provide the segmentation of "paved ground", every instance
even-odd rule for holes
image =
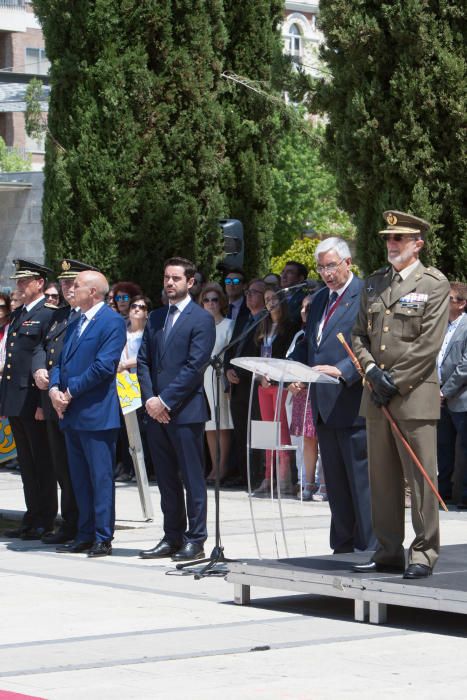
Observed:
[[[142,523],[136,485],[118,485],[117,500],[118,528],[112,557],[90,561],[85,555],[58,555],[51,547],[0,538],[0,689],[54,700],[123,698],[148,699],[248,699],[383,698],[465,698],[467,687],[465,670],[467,619],[463,616],[390,607],[388,624],[383,626],[354,623],[352,602],[252,588],[252,606],[242,607],[232,604],[233,586],[220,577],[196,581],[193,577],[176,575],[168,559],[158,563],[137,559],[138,550],[153,546],[161,534],[157,487],[152,487],[156,517],[155,523]],[[284,505],[289,554],[328,554],[329,510],[327,504],[301,504],[288,500]],[[221,492],[222,535],[227,557],[256,557],[248,498],[243,492]],[[284,555],[275,509],[267,502],[253,502],[258,524],[258,537],[263,556],[272,556],[277,546]],[[8,515],[23,508],[19,475],[0,470],[0,511]],[[445,544],[466,542],[467,513],[442,513],[442,537]],[[210,533],[214,533],[214,500],[210,495]],[[209,553],[215,543],[211,536],[206,546]]]

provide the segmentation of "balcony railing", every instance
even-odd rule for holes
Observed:
[[[0,8],[4,7],[8,8],[19,9],[25,9],[27,4],[27,0],[0,0]]]

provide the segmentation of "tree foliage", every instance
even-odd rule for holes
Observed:
[[[209,274],[221,253],[221,233],[215,222],[225,213],[224,199],[218,181],[224,155],[223,113],[218,100],[222,55],[225,42],[222,0],[99,0],[77,3],[72,0],[34,0],[34,7],[42,23],[51,70],[51,97],[49,111],[49,129],[54,139],[47,138],[43,218],[45,242],[49,261],[66,254],[93,263],[113,278],[132,278],[141,283],[147,292],[154,295],[160,287],[164,258],[176,254],[194,259]]]
[[[338,207],[335,178],[323,161],[321,150],[325,129],[321,126],[314,127],[311,123],[302,119],[280,140],[276,165],[272,168],[273,180],[273,196],[277,211],[277,218],[274,232],[273,253],[277,257],[292,244],[294,240],[303,236],[304,231],[311,229],[318,235],[331,235],[346,238],[355,236],[355,230],[347,214]]]
[[[22,172],[31,170],[31,161],[30,157],[24,157],[22,153],[17,149],[7,147],[2,137],[0,137],[0,172]]]
[[[280,255],[271,258],[271,264],[270,268],[273,273],[280,274],[287,262],[292,260],[303,264],[308,268],[308,279],[320,279],[320,276],[316,269],[316,264],[314,252],[319,241],[316,239],[305,238],[294,240],[288,249]]]
[[[320,81],[313,105],[329,115],[326,139],[326,156],[335,172],[342,206],[354,217],[358,232],[359,259],[368,273],[384,261],[384,252],[375,233],[381,228],[383,210],[391,208],[408,211],[428,219],[433,225],[433,232],[427,240],[425,258],[450,275],[464,278],[467,255],[465,124],[466,79],[465,74],[465,25],[463,5],[455,0],[393,0],[381,3],[343,0],[322,0],[320,4],[320,24],[327,40],[321,54],[332,75],[332,79]]]
[[[286,127],[275,102],[227,80],[221,101],[224,111],[227,160],[223,172],[223,188],[226,195],[228,215],[241,220],[244,226],[245,246],[245,269],[248,276],[266,273],[269,262],[276,214],[273,193],[272,167],[276,161],[279,136]],[[228,35],[228,42],[224,57],[224,70],[270,87],[275,78],[274,68],[285,66],[280,60],[282,49],[280,28],[283,12],[283,0],[257,0],[245,3],[234,0],[224,0],[225,18]]]

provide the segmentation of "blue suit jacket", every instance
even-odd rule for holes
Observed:
[[[204,369],[212,354],[216,335],[214,318],[192,300],[183,310],[173,326],[166,343],[164,342],[163,329],[168,310],[168,306],[155,310],[150,314],[144,333],[138,357],[137,371],[141,389],[143,405],[152,396],[159,396],[170,409],[172,422],[181,424],[206,422],[209,418],[209,412],[204,390]]]
[[[98,431],[112,429],[120,427],[119,403],[115,380],[117,367],[126,341],[126,325],[122,317],[105,304],[88,324],[77,340],[76,335],[77,319],[67,327],[62,352],[57,363],[51,371],[50,386],[57,385],[63,392],[68,388],[72,396],[72,400],[60,424],[62,428],[71,428],[77,430]]]
[[[362,388],[361,379],[343,346],[337,338],[337,333],[342,333],[350,345],[350,336],[359,308],[361,291],[364,285],[362,280],[354,276],[341,301],[325,326],[319,347],[317,341],[317,332],[329,298],[329,290],[327,286],[315,294],[310,306],[305,334],[305,340],[296,347],[290,359],[299,361],[310,366],[327,364],[338,367],[342,373],[342,380],[337,384],[316,383],[311,385],[310,395],[314,422],[316,422],[319,412],[324,422],[333,427],[350,427],[363,424],[363,420],[359,416]]]

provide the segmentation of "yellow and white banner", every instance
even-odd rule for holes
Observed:
[[[117,390],[120,402],[122,413],[125,415],[137,409],[142,406],[141,397],[141,392],[136,373],[131,373],[127,371],[116,374]]]
[[[11,427],[7,418],[5,417],[0,417],[0,463],[2,463],[17,457],[16,448]]]

